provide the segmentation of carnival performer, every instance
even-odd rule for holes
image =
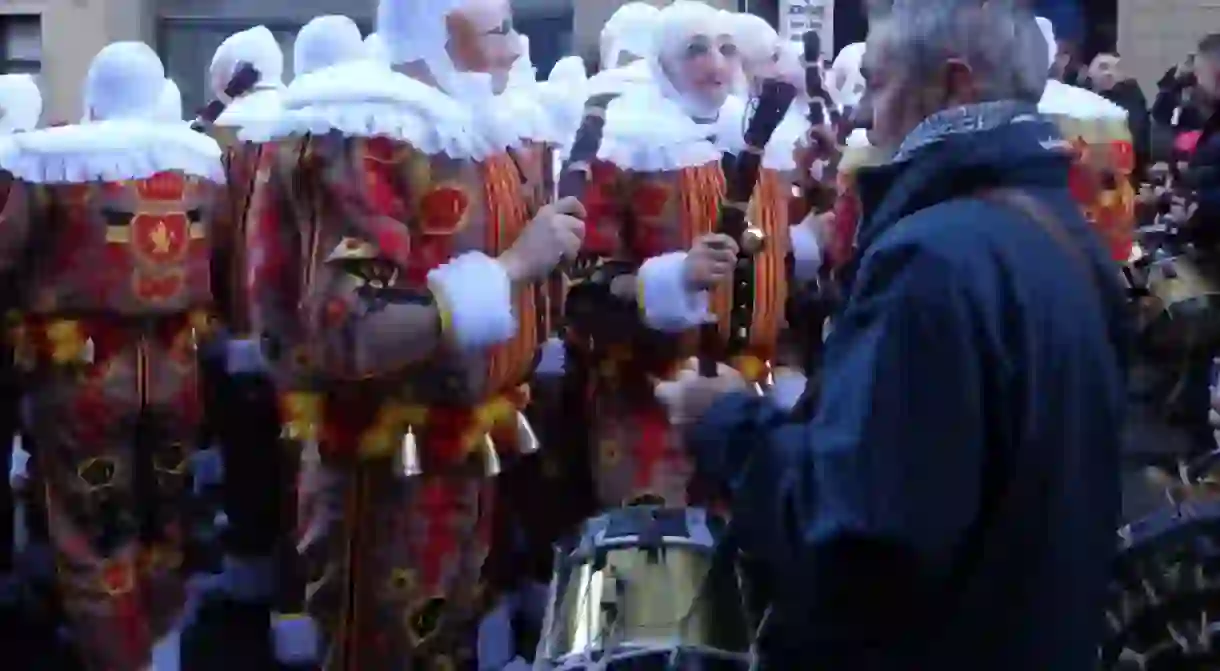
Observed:
[[[617,92],[631,85],[650,82],[651,70],[646,61],[652,52],[653,26],[660,11],[654,6],[644,2],[628,2],[620,7],[604,25],[599,38],[599,71],[590,78],[588,94],[592,95]]]
[[[267,135],[245,134],[248,141],[276,143],[261,163],[250,218],[247,276],[255,332],[264,334],[265,350],[282,383],[285,436],[316,441],[325,478],[320,487],[332,514],[312,519],[300,547],[309,571],[308,610],[324,630],[323,668],[330,670],[375,671],[404,668],[465,668],[474,662],[474,631],[483,607],[480,573],[488,547],[498,449],[510,452],[528,430],[518,420],[540,335],[535,287],[564,256],[577,252],[584,233],[579,203],[560,202],[531,217],[519,172],[507,151],[521,140],[520,129],[495,110],[494,97],[503,91],[519,46],[508,3],[496,0],[381,1],[376,28],[398,73],[371,61],[338,65],[301,76],[287,89],[282,119]]]
[[[18,364],[26,373],[25,392],[29,431],[39,447],[40,472],[46,481],[49,525],[68,620],[87,669],[146,669],[154,643],[180,615],[183,601],[181,508],[188,458],[194,446],[202,408],[197,393],[196,341],[208,324],[208,236],[219,181],[224,180],[220,149],[213,140],[184,128],[156,122],[165,82],[164,68],[153,50],[143,43],[121,42],[106,46],[91,63],[84,89],[89,123],[35,131],[14,139],[0,154],[0,167],[13,176],[4,210],[4,269],[23,279],[11,305],[19,313],[11,330]]]
[[[293,46],[293,65],[295,76],[299,77],[327,67],[368,58],[369,52],[358,26],[353,20],[346,16],[336,15],[323,15],[310,20],[298,33]]]
[[[1048,81],[1038,110],[1052,119],[1068,141],[1076,147],[1077,157],[1072,170],[1072,191],[1098,235],[1102,237],[1116,262],[1127,262],[1134,241],[1135,219],[1135,193],[1130,179],[1135,166],[1135,154],[1124,108],[1089,90],[1066,84],[1053,78]],[[1038,17],[1037,22],[1045,40],[1052,65],[1058,49],[1052,23],[1044,17]]]
[[[728,308],[727,284],[735,265],[737,248],[732,239],[714,232],[723,189],[722,154],[742,148],[740,110],[723,112],[739,57],[722,14],[701,3],[683,2],[661,9],[653,28],[654,52],[647,59],[653,84],[629,88],[607,108],[605,133],[587,200],[590,222],[584,253],[620,264],[623,272],[605,279],[622,302],[640,307],[621,310],[582,333],[593,345],[594,370],[593,466],[599,502],[604,506],[656,498],[676,507],[707,500],[692,489],[686,452],[651,390],[655,378],[668,376],[695,352],[690,348],[693,332],[708,319],[708,310],[723,320]],[[773,170],[763,170],[751,204],[751,220],[768,238],[755,260],[755,309],[748,354],[733,362],[754,382],[767,378],[782,315],[786,287],[785,258],[788,252],[786,201],[789,189]]]
[[[279,115],[283,56],[277,41],[265,26],[257,26],[228,37],[215,52],[208,73],[215,99],[227,100],[226,91],[245,65],[253,68],[256,75],[252,89],[233,98],[206,131],[221,143],[226,182],[213,227],[210,264],[213,305],[211,334],[200,346],[201,394],[207,410],[204,436],[208,444],[194,464],[201,483],[220,490],[225,524],[216,553],[222,555],[220,573],[208,579],[197,608],[178,637],[183,671],[233,670],[234,658],[254,669],[311,659],[316,642],[308,620],[299,616],[302,586],[295,580],[296,552],[288,521],[296,518],[293,481],[297,457],[291,446],[280,441],[277,401],[268,369],[259,357],[260,339],[251,331],[242,271],[246,256],[246,219],[258,164],[269,147],[240,140],[240,133],[248,124],[269,124]],[[221,478],[221,483],[203,483],[208,476]]]
[[[7,467],[7,476],[0,486],[0,654],[12,668],[47,668],[56,663],[68,664],[62,649],[56,632],[61,623],[45,616],[48,610],[31,588],[31,581],[41,583],[42,575],[31,575],[28,570],[32,547],[45,541],[34,530],[44,531],[45,515],[41,501],[36,469],[31,462],[32,441],[22,434],[19,418],[20,382],[18,371],[13,367],[11,344],[6,342],[0,356],[0,463]],[[0,142],[6,142],[16,134],[32,131],[37,126],[42,110],[42,96],[32,75],[0,75]],[[24,516],[27,532],[27,546],[19,551],[16,544],[16,521]],[[11,300],[13,276],[8,272],[3,279],[5,296]],[[24,512],[18,502],[25,499]]]
[[[268,122],[276,117],[280,109],[280,97],[283,87],[284,56],[278,42],[267,27],[259,25],[230,36],[223,41],[214,54],[209,69],[210,87],[215,99],[225,100],[224,91],[242,64],[250,64],[258,73],[258,81],[251,91],[229,102],[225,110],[215,121],[209,132],[224,146],[236,144],[237,131],[248,124]]]

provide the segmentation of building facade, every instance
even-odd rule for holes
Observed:
[[[312,17],[335,12],[350,16],[370,30],[377,0],[61,0],[0,0],[0,72],[38,72],[45,99],[46,121],[74,121],[82,116],[80,87],[91,59],[105,44],[118,40],[145,40],[156,47],[165,61],[167,70],[184,92],[186,110],[195,109],[204,103],[206,69],[215,48],[229,34],[252,25],[265,24],[281,39],[291,76],[291,44],[297,29]],[[1117,3],[1117,43],[1127,71],[1150,90],[1161,73],[1182,59],[1204,32],[1220,29],[1220,4],[1215,0],[1106,0]],[[543,75],[558,58],[571,53],[586,55],[595,53],[598,35],[604,22],[624,0],[513,0],[519,30],[531,37],[531,54]],[[836,47],[861,38],[865,30],[858,0],[835,0],[833,33]],[[778,23],[783,0],[708,0],[721,8],[745,8]],[[648,0],[658,7],[669,0]],[[1082,2],[1088,15],[1089,1]]]

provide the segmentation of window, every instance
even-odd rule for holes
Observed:
[[[7,74],[19,73],[26,74],[37,74],[41,71],[42,55],[41,18],[36,15],[1,15],[0,20],[0,73]]]

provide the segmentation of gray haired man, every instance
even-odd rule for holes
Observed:
[[[761,668],[806,668],[892,670],[973,668],[993,671],[1092,669],[1103,630],[1103,599],[1119,521],[1118,446],[1123,407],[1122,296],[1109,280],[1114,272],[1067,190],[1069,156],[1053,125],[1035,112],[1047,78],[1046,49],[1030,12],[1014,0],[898,0],[873,9],[864,65],[874,144],[892,154],[890,162],[858,173],[863,212],[856,259],[847,266],[846,304],[828,341],[819,403],[810,420],[798,419],[745,392],[732,377],[679,379],[664,394],[675,416],[685,421],[699,470],[730,485],[739,541],[781,584],[758,640]]]

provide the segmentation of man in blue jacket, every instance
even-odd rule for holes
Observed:
[[[699,378],[692,370],[657,391],[689,429],[689,445],[703,474],[729,484],[736,540],[780,583],[758,640],[762,668],[773,669],[1080,671],[1091,668],[1103,633],[1104,598],[1119,520],[1118,436],[1123,418],[1123,316],[1115,271],[1066,189],[1069,158],[1055,128],[1035,113],[1047,73],[1046,50],[1031,13],[1015,0],[897,0],[874,9],[865,61],[875,144],[894,153],[892,162],[858,175],[864,217],[844,307],[827,342],[820,400],[812,421],[800,422],[744,391],[735,377]]]

